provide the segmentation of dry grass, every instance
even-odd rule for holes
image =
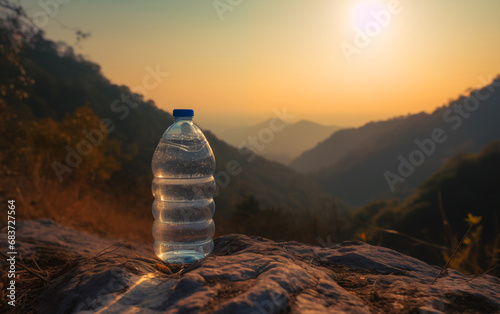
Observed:
[[[151,234],[151,228],[153,220],[150,209],[150,200],[144,200],[141,205],[135,201],[131,201],[130,195],[122,195],[105,192],[95,187],[88,186],[77,186],[71,183],[63,184],[56,182],[46,182],[40,189],[27,178],[2,179],[1,184],[3,191],[2,196],[5,200],[14,198],[16,202],[16,220],[50,219],[69,227],[95,234],[104,237],[144,243],[153,241]]]

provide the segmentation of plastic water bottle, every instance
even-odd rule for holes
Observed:
[[[154,250],[157,256],[165,262],[178,264],[190,263],[203,258],[210,254],[213,249],[213,237],[215,226],[212,218],[215,210],[215,205],[213,199],[215,192],[215,181],[213,175],[215,168],[215,160],[211,147],[200,129],[193,122],[194,111],[190,109],[177,109],[173,111],[174,123],[164,133],[155,151],[152,162],[152,170],[154,177],[152,184],[152,191],[155,198],[152,208],[153,215],[155,219],[152,230],[154,241]]]

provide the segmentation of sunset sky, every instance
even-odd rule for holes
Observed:
[[[23,0],[25,9],[46,32],[48,38],[75,44],[75,34],[67,26],[91,32],[91,37],[83,41],[76,52],[101,65],[102,71],[113,83],[142,87],[148,67],[170,73],[158,86],[148,91],[146,97],[154,100],[159,107],[171,112],[172,108],[194,108],[198,125],[214,131],[261,122],[273,115],[273,109],[287,107],[287,111],[296,115],[296,121],[306,119],[328,125],[355,126],[371,121],[423,111],[430,111],[465,92],[470,87],[478,87],[500,73],[500,1],[428,0],[411,0],[389,1],[283,0],[177,0],[149,1],[115,0],[61,1],[67,3],[55,8],[56,0]],[[348,57],[342,47],[354,47]],[[50,3],[45,8],[39,4]],[[356,46],[356,39],[363,44]]]

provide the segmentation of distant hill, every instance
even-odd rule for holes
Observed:
[[[310,173],[326,192],[341,198],[354,205],[361,205],[374,200],[393,197],[405,197],[411,194],[415,188],[441,166],[443,161],[460,152],[476,152],[489,143],[500,138],[500,79],[496,78],[490,85],[474,91],[468,96],[462,96],[430,114],[420,113],[378,122],[373,122],[359,128],[340,130],[293,161],[290,166],[300,171]],[[416,164],[405,173],[406,167],[399,165],[408,163],[411,159]],[[434,134],[440,143],[430,139]]]
[[[364,150],[372,148],[375,142],[379,137],[405,123],[404,119],[394,119],[392,120],[377,122],[371,122],[360,128],[349,128],[338,131],[322,141],[312,148],[302,154],[290,164],[293,168],[303,172],[312,172],[329,166],[338,161],[347,154],[353,151],[360,150]]]
[[[295,123],[289,124],[280,120],[268,120],[253,126],[229,130],[220,134],[220,138],[232,145],[238,147],[241,145],[254,149],[256,153],[268,159],[287,164],[306,150],[313,148],[316,144],[325,139],[340,128],[337,126],[327,126],[306,120],[302,120]],[[271,138],[261,130],[270,129],[271,124],[275,124],[279,132],[274,132]],[[264,140],[260,140],[257,145],[252,145],[248,137],[255,137],[259,141],[259,133]]]

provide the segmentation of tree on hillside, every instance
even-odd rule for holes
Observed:
[[[23,30],[22,18],[26,18],[24,11],[19,5],[13,5],[10,1],[2,0],[0,3],[0,13],[2,16],[0,23],[0,96],[10,102],[16,103],[28,96],[27,88],[33,84],[33,80],[27,76],[21,60],[23,56],[22,51],[23,46],[27,43],[26,34],[26,30]]]

